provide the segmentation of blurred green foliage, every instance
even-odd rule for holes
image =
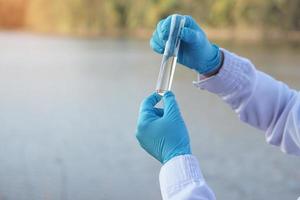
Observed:
[[[0,26],[5,27],[9,27],[10,23],[6,21],[11,19],[12,15],[18,15],[15,20],[19,21],[18,23],[14,22],[13,26],[24,27],[39,31],[78,34],[119,34],[136,32],[153,29],[153,28],[159,20],[173,13],[178,13],[192,15],[198,22],[207,27],[223,28],[240,27],[252,27],[262,29],[270,29],[300,31],[300,0],[180,0],[77,0],[0,0]],[[9,8],[13,12],[6,12]]]

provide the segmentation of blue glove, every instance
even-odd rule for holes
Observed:
[[[191,16],[180,16],[186,19],[184,28],[182,29],[181,36],[181,41],[180,48],[178,54],[178,61],[179,63],[197,71],[201,74],[209,74],[218,70],[221,66],[223,58],[218,46],[210,43],[202,29],[200,28]],[[168,38],[171,20],[171,15],[165,19],[161,20],[157,25],[156,29],[153,34],[150,43],[151,48],[156,52],[161,54],[164,52],[165,44]]]
[[[146,98],[141,105],[138,122],[136,136],[142,148],[144,149],[151,155],[162,163],[165,163],[172,158],[179,155],[191,154],[188,132],[184,122],[181,116],[174,94],[171,92],[166,92],[163,97],[155,93]],[[164,105],[164,109],[160,108],[156,108],[155,105],[163,98]]]

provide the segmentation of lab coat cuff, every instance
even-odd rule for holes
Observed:
[[[193,155],[183,155],[181,156],[177,156],[173,158],[163,165],[161,169],[159,178],[160,182],[161,191],[163,196],[163,199],[167,199],[168,196],[172,196],[172,193],[176,192],[182,188],[187,184],[191,183],[192,182],[205,182],[199,166],[198,161]]]
[[[221,50],[224,54],[224,59],[223,64],[221,68],[217,74],[210,77],[206,77],[198,73],[198,80],[193,82],[195,86],[201,89],[207,90],[220,96],[225,96],[235,92],[243,87],[247,82],[247,75],[252,73],[254,70],[251,62],[247,59],[240,57],[233,53],[221,48]]]

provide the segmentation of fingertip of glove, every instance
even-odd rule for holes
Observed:
[[[171,20],[171,16],[167,17],[161,24],[161,25],[158,30],[160,35],[161,39],[166,40],[168,39],[169,31]]]
[[[194,21],[194,19],[189,15],[184,15],[185,19],[185,27],[187,27],[191,26],[191,25]]]
[[[165,53],[164,52],[164,49],[160,48],[157,48],[153,49],[156,53],[161,54]]]
[[[151,38],[149,43],[152,50],[160,54],[162,54],[164,50],[164,49],[155,42],[155,40],[154,36],[152,37]]]
[[[162,97],[162,96],[155,91],[150,95],[149,99],[150,98],[154,98],[156,102],[157,102],[161,101]]]
[[[162,96],[165,98],[175,97],[174,93],[172,91],[168,91]]]

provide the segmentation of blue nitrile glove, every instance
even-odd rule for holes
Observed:
[[[174,94],[171,92],[166,92],[163,97],[155,93],[146,98],[141,105],[140,110],[137,128],[136,136],[142,148],[146,150],[151,155],[162,163],[165,163],[172,158],[180,155],[191,154],[188,132],[184,122],[181,116]],[[155,105],[163,98],[164,108],[156,108]]]
[[[184,28],[182,29],[181,36],[181,41],[180,48],[178,54],[178,61],[179,63],[197,71],[201,74],[209,74],[218,70],[221,66],[222,60],[222,56],[218,46],[214,44],[210,43],[202,29],[198,26],[194,19],[190,16],[180,16],[186,19]],[[168,38],[171,20],[171,15],[165,19],[161,20],[157,25],[156,29],[154,32],[150,41],[150,45],[153,50],[161,54],[164,52],[165,44]]]

